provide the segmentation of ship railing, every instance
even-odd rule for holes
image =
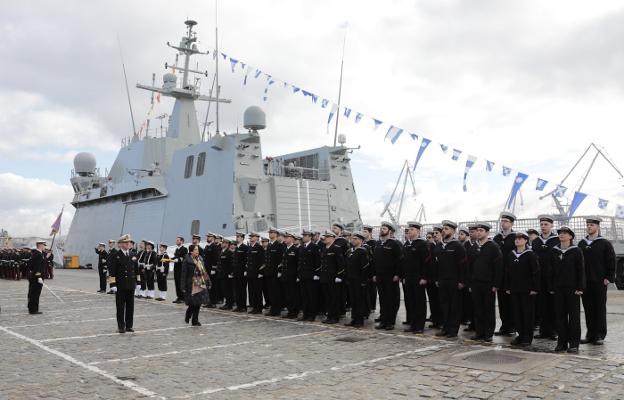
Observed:
[[[278,160],[273,160],[266,164],[265,165],[265,174],[271,176],[278,176],[299,179],[318,180],[325,181],[329,179],[329,174],[321,171],[317,168],[309,168],[290,165],[285,165]]]

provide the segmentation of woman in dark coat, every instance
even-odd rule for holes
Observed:
[[[185,320],[187,324],[192,317],[192,326],[201,326],[198,320],[199,311],[202,304],[208,304],[208,290],[211,284],[208,274],[204,266],[203,258],[199,255],[200,249],[198,245],[189,245],[189,252],[184,261],[181,276],[181,280],[185,298],[185,303],[188,307],[186,311]]]

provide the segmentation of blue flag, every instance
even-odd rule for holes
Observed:
[[[608,205],[609,201],[604,199],[600,199],[600,197],[598,203],[598,208],[602,209],[606,209]]]
[[[393,145],[395,143],[403,132],[403,131],[404,130],[394,126],[390,126],[386,134],[385,139],[389,139]]]
[[[463,178],[463,191],[466,192],[467,190],[467,183],[466,185],[467,176],[470,170],[473,166],[477,158],[477,157],[470,155],[468,155],[465,167],[465,170]]]
[[[503,176],[508,176],[511,172],[511,168],[503,166]]]
[[[508,210],[512,209],[513,204],[516,196],[522,185],[526,180],[528,176],[529,175],[519,172],[518,173],[515,179],[507,202],[506,209]]]
[[[454,149],[453,151],[452,160],[457,161],[459,158],[462,152],[461,150]]]
[[[564,197],[567,190],[567,188],[561,185],[557,185],[554,194],[555,197]]]
[[[572,217],[577,209],[583,201],[587,196],[587,194],[580,192],[576,191],[574,195],[573,199],[569,207],[568,216],[568,217]]]
[[[374,123],[373,131],[376,131],[379,126],[383,123],[383,121],[373,118],[372,119]]]
[[[495,163],[491,161],[487,161],[486,159],[486,170],[488,171],[492,171],[493,169],[493,165],[494,167]]]
[[[448,149],[448,146],[443,144],[440,144],[440,147],[443,152],[446,153]]]
[[[416,157],[414,165],[412,170],[415,171],[416,168],[424,152],[431,142],[431,140],[424,137],[423,137]]]
[[[540,178],[537,179],[536,190],[539,191],[543,191],[548,182],[549,181],[544,180]]]

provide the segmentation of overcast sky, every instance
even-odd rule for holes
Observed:
[[[416,195],[407,197],[402,220],[412,219],[423,203],[428,221],[495,218],[504,205],[517,171],[529,174],[515,212],[523,218],[554,211],[552,200],[541,200],[534,189],[536,177],[559,182],[592,141],[603,148],[615,164],[624,169],[624,78],[624,7],[621,1],[512,1],[490,0],[366,1],[230,0],[219,3],[219,50],[322,97],[336,102],[344,24],[348,20],[342,104],[354,110],[434,140],[416,169]],[[0,18],[1,58],[0,106],[0,225],[14,235],[45,235],[63,204],[67,205],[62,228],[66,233],[73,213],[69,180],[73,156],[81,150],[95,153],[100,169],[112,166],[122,137],[132,134],[117,41],[119,36],[128,74],[137,127],[149,109],[149,94],[133,87],[138,82],[149,84],[154,72],[160,85],[165,63],[174,61],[174,54],[164,42],[178,43],[187,17],[198,21],[199,48],[213,52],[215,22],[214,1],[35,1],[3,2]],[[232,73],[228,62],[221,63],[222,95],[232,99],[232,104],[222,107],[221,126],[228,133],[240,128],[245,107],[259,104],[267,113],[267,129],[262,132],[265,157],[330,144],[333,137],[326,132],[327,111],[278,85],[270,89],[268,102],[262,102],[264,84],[259,80],[243,86],[241,68]],[[384,139],[388,124],[374,131],[369,119],[356,124],[352,120],[340,124],[349,146],[362,148],[351,155],[354,178],[364,222],[376,223],[405,159],[413,163],[418,146],[406,133],[393,145]],[[596,197],[588,197],[577,213],[614,214],[616,203],[624,204],[623,180],[599,158],[582,191],[612,200],[606,211],[598,210]],[[468,192],[462,192],[462,177],[467,153],[479,157],[468,178]],[[464,151],[457,162],[440,150],[439,142]],[[566,181],[570,198],[581,179],[581,170]],[[195,57],[201,68],[214,72],[212,56]],[[171,112],[172,102],[164,99],[153,115]],[[485,158],[497,162],[494,172],[485,172]],[[509,177],[503,177],[500,170],[503,164],[515,169]],[[205,115],[205,103],[197,107],[202,121]],[[206,92],[212,80],[206,78],[202,85]]]

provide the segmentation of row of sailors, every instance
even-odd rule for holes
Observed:
[[[11,249],[0,249],[0,279],[15,280],[28,279],[30,270],[29,266],[29,262],[33,250],[27,248]],[[54,266],[53,261],[53,254],[48,248],[44,248],[43,251],[46,263],[44,275],[44,279],[52,279]]]
[[[602,344],[606,334],[606,289],[615,277],[615,255],[612,244],[599,235],[600,218],[587,218],[587,236],[574,245],[575,233],[568,227],[560,227],[555,234],[552,216],[540,216],[540,232],[533,240],[527,232],[516,232],[512,229],[516,218],[513,214],[504,212],[500,219],[502,230],[491,239],[489,223],[475,223],[456,239],[457,224],[447,220],[434,228],[429,241],[421,238],[422,224],[409,221],[406,240],[403,244],[394,239],[395,226],[388,222],[382,222],[379,240],[372,240],[372,227],[366,225],[363,231],[344,237],[344,228],[339,222],[317,239],[314,232],[304,231],[299,235],[270,229],[268,242],[263,247],[258,233],[251,233],[247,244],[245,233],[238,232],[234,241],[209,233],[202,257],[212,282],[207,307],[214,307],[223,300],[223,309],[240,312],[261,313],[263,308],[269,308],[267,315],[278,316],[286,309],[285,318],[313,321],[319,313],[325,315],[324,323],[334,324],[351,309],[350,326],[360,327],[375,308],[378,293],[380,308],[377,329],[393,330],[400,304],[400,284],[403,290],[409,332],[420,333],[424,332],[427,309],[429,303],[431,327],[440,329],[436,336],[456,337],[462,322],[469,325],[465,330],[475,330],[474,340],[491,341],[493,335],[517,336],[511,344],[523,346],[532,344],[534,327],[539,326],[539,337],[558,340],[556,350],[577,352],[579,343]],[[180,271],[188,253],[183,237],[177,237],[173,259],[168,258],[165,244],[155,254],[153,242],[144,242],[142,251],[135,253],[140,272],[137,276],[137,284],[147,289],[147,297],[153,297],[153,271],[164,279],[158,279],[159,291],[166,293],[166,276],[170,261],[174,263],[177,303],[182,302],[183,295]],[[580,340],[580,298],[585,310],[587,330],[586,339]],[[497,301],[501,323],[499,332],[494,332],[496,323],[495,306]],[[201,237],[193,235],[193,245],[199,245]]]

